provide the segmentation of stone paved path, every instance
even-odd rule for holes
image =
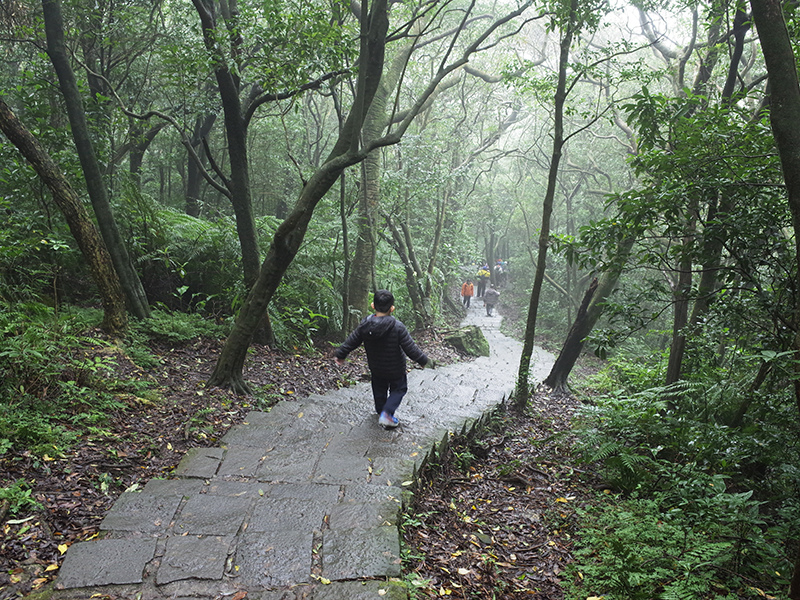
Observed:
[[[245,424],[235,426],[220,440],[220,447],[195,449],[187,453],[170,480],[150,480],[140,492],[126,492],[118,499],[101,524],[103,539],[74,544],[68,551],[56,582],[55,599],[91,598],[94,593],[141,600],[181,599],[316,600],[407,599],[405,587],[393,579],[401,576],[400,545],[397,521],[405,491],[431,450],[454,431],[462,431],[506,399],[512,391],[522,345],[499,333],[500,316],[487,317],[481,301],[474,301],[463,324],[480,324],[490,345],[492,356],[436,369],[411,370],[408,393],[399,410],[400,427],[388,432],[378,426],[368,383],[304,399],[279,403],[268,412],[250,412]],[[539,382],[547,375],[555,357],[538,348],[532,364],[532,377]]]

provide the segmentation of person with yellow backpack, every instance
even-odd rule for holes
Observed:
[[[478,271],[477,276],[478,283],[476,297],[482,297],[486,289],[486,284],[491,279],[491,275],[488,264],[484,264]]]

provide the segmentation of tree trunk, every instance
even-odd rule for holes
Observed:
[[[105,245],[78,195],[61,173],[59,168],[30,132],[24,126],[0,97],[0,128],[6,136],[20,151],[50,190],[56,203],[61,211],[85,259],[98,288],[101,297],[104,313],[102,327],[107,333],[116,334],[123,332],[127,326],[127,317],[123,292],[117,275]]]
[[[598,279],[594,278],[586,292],[566,339],[550,373],[543,383],[556,392],[563,392],[567,390],[567,378],[579,356],[583,348],[585,338],[594,326],[588,317],[588,308],[597,290],[599,284]]]
[[[420,286],[418,278],[421,271],[420,266],[414,254],[411,237],[407,227],[402,223],[398,224],[387,214],[386,221],[392,235],[390,242],[403,263],[407,289],[411,300],[415,323],[415,330],[426,329],[433,325],[433,316],[424,289]]]
[[[376,219],[380,196],[380,169],[381,151],[376,151],[367,156],[362,165],[361,185],[359,191],[358,213],[356,221],[356,235],[355,252],[349,267],[351,267],[347,293],[349,305],[347,313],[348,318],[344,325],[346,331],[352,330],[369,311],[369,295],[374,277],[374,268],[377,249],[376,233]]]
[[[381,195],[380,183],[382,171],[381,167],[382,151],[375,151],[366,157],[362,165],[362,173],[356,229],[356,239],[355,252],[352,260],[347,292],[349,305],[346,314],[345,330],[352,330],[369,310],[369,294],[373,287],[375,263],[377,250],[376,227]],[[397,54],[382,77],[379,86],[365,119],[363,127],[363,140],[368,141],[378,139],[389,124],[389,117],[386,113],[388,102],[398,83],[413,45],[409,44]]]
[[[347,219],[348,213],[347,207],[346,180],[346,174],[342,173],[340,177],[339,200],[340,219],[342,230],[342,249],[343,261],[342,284],[342,330],[349,331],[346,325],[349,321],[350,310],[349,293],[348,294],[351,267],[350,250],[348,235],[349,235]]]
[[[203,178],[201,173],[202,165],[198,165],[196,161],[187,154],[187,175],[185,205],[185,210],[186,214],[194,217],[200,216],[200,193],[202,188]],[[216,119],[216,115],[210,114],[204,117],[198,116],[196,120],[191,142],[192,147],[199,151],[202,144],[202,140],[208,135]],[[202,161],[205,157],[205,153],[196,152]]]
[[[752,403],[761,386],[767,378],[772,369],[772,362],[764,361],[761,364],[754,380],[745,392],[745,397],[738,407],[736,412],[728,424],[731,428],[740,428],[743,423],[744,417]]]
[[[596,285],[596,289],[592,289],[597,279],[593,281],[586,293],[581,307],[562,347],[561,351],[548,376],[543,383],[557,391],[563,391],[567,389],[568,378],[583,348],[585,340],[596,324],[605,309],[605,302],[616,287],[620,276],[629,256],[636,239],[636,234],[631,234],[620,243],[617,252],[610,265],[603,273]]]
[[[206,0],[192,0],[201,21],[206,49],[215,62],[215,75],[223,108],[225,130],[227,135],[228,157],[230,164],[230,178],[226,183],[236,219],[237,232],[241,249],[244,280],[246,288],[250,289],[257,279],[259,271],[260,255],[254,217],[252,207],[247,146],[247,127],[240,98],[239,79],[231,70],[220,49],[220,32],[214,3]],[[240,40],[239,34],[232,34],[232,44],[238,47]]]
[[[539,301],[544,278],[550,233],[550,222],[553,206],[556,186],[564,141],[563,121],[567,90],[567,70],[571,44],[576,26],[577,0],[571,0],[569,21],[560,45],[558,80],[554,98],[554,120],[553,143],[548,179],[548,183],[543,203],[543,210],[535,277],[529,304],[523,348],[519,366],[515,396],[515,408],[521,412],[526,407],[530,393],[530,362],[532,358]]]
[[[690,216],[690,222],[688,226],[688,234],[684,238],[680,260],[678,280],[673,290],[673,316],[672,339],[668,361],[665,384],[670,385],[677,382],[681,376],[681,369],[686,343],[686,328],[688,324],[689,304],[692,285],[692,255],[691,248],[694,243],[694,218]]]
[[[129,172],[131,179],[135,184],[137,189],[140,189],[141,181],[141,169],[146,151],[157,135],[166,126],[165,122],[145,130],[140,126],[138,121],[131,123],[130,129],[132,141],[129,147]]]
[[[770,81],[771,95],[770,121],[781,161],[796,244],[796,261],[800,261],[800,129],[797,125],[800,121],[800,87],[798,83],[797,66],[791,42],[782,11],[783,3],[779,0],[751,0],[752,13],[757,29]],[[800,541],[799,539],[797,557],[789,591],[789,599],[800,600]],[[796,297],[794,323],[795,329],[794,350],[800,353],[800,303]],[[794,387],[796,404],[800,411],[800,361],[794,361]],[[796,280],[789,288],[800,289],[800,270],[795,273]]]
[[[56,72],[65,101],[74,141],[84,174],[88,191],[101,233],[112,259],[127,300],[128,308],[135,317],[148,318],[151,312],[139,277],[132,264],[112,212],[107,191],[91,140],[80,95],[65,47],[60,0],[42,0],[48,54]]]

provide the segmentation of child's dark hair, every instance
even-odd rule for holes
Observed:
[[[389,312],[394,304],[394,298],[391,292],[381,289],[383,290],[378,290],[374,293],[373,304],[375,311],[384,313]]]

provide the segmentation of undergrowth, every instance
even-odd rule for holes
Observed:
[[[751,420],[746,426],[733,427],[726,424],[735,399],[704,383],[688,382],[669,387],[640,387],[643,382],[653,384],[653,373],[619,357],[590,386],[596,394],[588,398],[576,422],[577,451],[585,462],[598,464],[609,489],[582,516],[578,550],[565,585],[568,598],[574,600],[595,596],[608,600],[681,599],[726,600],[755,597],[785,598],[796,554],[797,533],[800,529],[800,468],[797,458],[798,439],[796,410],[790,397],[769,399],[771,411]]]

